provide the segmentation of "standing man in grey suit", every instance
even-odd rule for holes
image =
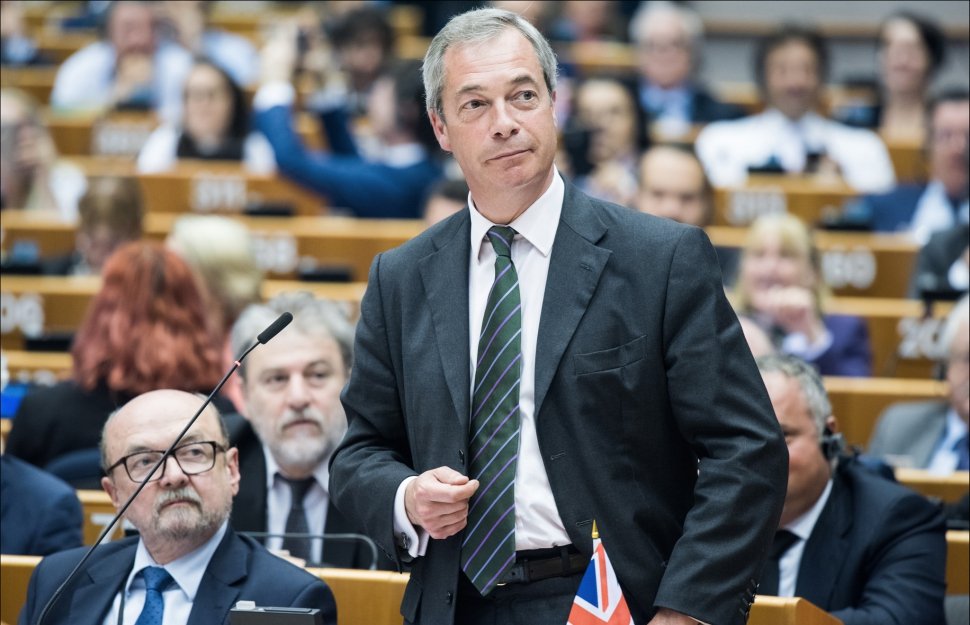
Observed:
[[[869,454],[883,457],[889,464],[924,469],[941,474],[970,469],[968,454],[968,423],[970,416],[970,297],[964,296],[948,315],[940,336],[941,360],[946,371],[947,399],[943,401],[909,402],[892,405],[881,415],[869,444]]]
[[[411,564],[411,578],[400,609],[409,624],[491,623],[539,625],[564,623],[592,550],[591,527],[596,521],[637,624],[743,624],[784,499],[787,458],[783,439],[736,318],[724,296],[713,249],[701,230],[591,199],[563,180],[553,165],[557,133],[554,114],[556,63],[549,45],[529,23],[511,12],[485,8],[454,17],[433,39],[423,65],[429,116],[441,147],[453,153],[470,185],[469,207],[374,261],[358,324],[354,370],[342,396],[349,428],[331,463],[331,492],[338,507],[398,561]]]

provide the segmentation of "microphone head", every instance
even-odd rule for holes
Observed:
[[[273,338],[292,321],[293,315],[289,312],[284,312],[269,326],[257,336],[257,339],[260,344],[264,344]]]

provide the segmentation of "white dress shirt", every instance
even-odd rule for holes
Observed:
[[[738,120],[717,122],[707,125],[697,138],[695,149],[713,185],[720,187],[745,185],[749,168],[765,165],[774,157],[787,172],[800,172],[804,170],[807,152],[821,152],[838,164],[845,182],[859,192],[874,193],[889,191],[895,184],[894,170],[887,150],[881,139],[871,131],[849,127],[811,112],[794,122],[774,108],[763,113]]]
[[[174,581],[162,594],[164,603],[163,625],[184,625],[188,621],[199,586],[210,561],[227,530],[228,522],[224,522],[214,535],[199,548],[161,567],[171,575]],[[139,540],[132,569],[122,590],[117,594],[102,625],[133,625],[143,609],[146,595],[144,578],[138,574],[145,568],[151,566],[159,566],[148,552],[143,542]],[[122,593],[124,593],[124,608],[123,620],[119,621],[119,613],[122,603]]]
[[[541,312],[552,249],[561,213],[565,187],[558,171],[554,171],[552,184],[538,200],[509,225],[518,233],[512,244],[511,255],[518,275],[522,313],[522,360],[519,405],[520,409],[520,439],[515,481],[515,550],[528,550],[570,544],[570,540],[558,512],[539,449],[534,415],[535,362],[537,339]],[[471,255],[469,261],[469,327],[470,379],[474,386],[475,372],[475,356],[478,352],[478,341],[489,289],[494,279],[495,251],[486,239],[486,232],[494,225],[477,211],[473,199],[469,196],[471,224]],[[404,506],[404,489],[413,477],[402,482],[395,499],[395,533],[408,536],[402,543],[413,558],[424,554],[428,538],[427,532],[415,528],[408,522]]]
[[[942,183],[938,181],[932,181],[927,186],[925,190],[918,200],[916,208],[910,223],[910,230],[914,239],[924,245],[935,232],[951,228],[956,225],[970,222],[970,200],[964,200],[959,207],[956,216]]]
[[[267,508],[267,532],[274,534],[284,533],[291,505],[291,489],[283,480],[279,472],[279,467],[268,448],[264,444],[263,451],[266,462]],[[303,503],[310,534],[323,534],[326,526],[329,498],[329,455],[317,467],[313,473],[315,484],[308,490]],[[322,562],[322,539],[313,539],[311,543],[311,561]],[[267,538],[265,545],[270,550],[282,550],[283,538]]]
[[[968,431],[968,426],[957,414],[952,407],[947,412],[945,429],[943,435],[927,465],[926,470],[931,473],[939,475],[948,475],[955,471],[960,457],[953,447]]]
[[[805,546],[830,496],[833,484],[830,478],[822,494],[813,506],[805,513],[782,528],[794,533],[799,539],[787,550],[779,560],[779,580],[778,597],[794,597],[797,585],[798,573]]]

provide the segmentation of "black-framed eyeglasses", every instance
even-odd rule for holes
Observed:
[[[214,441],[190,442],[176,447],[172,452],[171,456],[179,466],[182,472],[187,475],[197,475],[211,470],[214,466],[217,453],[227,451],[226,447]],[[141,482],[164,455],[165,451],[145,450],[124,456],[105,470],[108,475],[118,466],[123,465],[129,478],[136,482]],[[152,477],[150,481],[155,481],[163,477],[167,464],[166,462]]]

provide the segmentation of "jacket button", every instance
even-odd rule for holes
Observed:
[[[451,592],[447,592],[445,596],[445,604],[447,605],[451,605],[453,600],[453,593]]]
[[[463,450],[458,450],[459,464],[464,465],[465,463],[465,454]]]

